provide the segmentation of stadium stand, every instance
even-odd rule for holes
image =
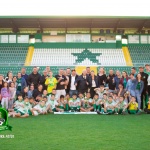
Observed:
[[[112,66],[126,66],[126,64],[122,50],[122,49],[119,48],[115,49],[106,49],[90,48],[86,49],[80,48],[76,49],[78,48],[35,48],[31,63],[31,66],[37,65],[40,66],[46,66],[50,64],[53,66],[64,65],[70,65],[68,66],[77,65],[93,65]]]
[[[133,44],[135,45],[131,44],[133,45],[128,45],[129,50],[132,60],[134,66],[138,66],[146,64],[149,64],[150,56],[150,52],[149,54],[150,49],[150,45],[144,44]]]
[[[23,65],[25,61],[26,56],[28,47],[28,44],[0,44],[0,54],[1,52],[0,59],[0,65],[5,65],[12,64],[10,65],[16,64]]]

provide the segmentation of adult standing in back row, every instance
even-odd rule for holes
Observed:
[[[88,92],[89,84],[89,75],[87,75],[87,71],[85,70],[83,70],[82,75],[78,76],[78,77],[75,81],[75,85],[77,88],[78,92],[84,94]]]
[[[60,69],[59,72],[59,74],[54,77],[57,79],[57,80],[56,94],[57,94],[60,99],[60,95],[64,95],[65,97],[66,94],[65,87],[67,79],[63,74],[63,69]]]
[[[33,71],[28,77],[28,82],[29,86],[32,84],[34,84],[34,88],[37,89],[38,87],[38,83],[39,85],[41,75],[38,73],[38,70],[36,66],[35,68],[34,66]]]
[[[115,88],[115,79],[114,81],[115,75],[112,69],[109,70],[109,75],[107,77],[106,83],[107,83],[109,88],[109,92],[114,92]]]
[[[141,75],[141,79],[144,83],[144,87],[143,91],[141,95],[141,109],[143,109],[143,100],[147,99],[146,98],[146,92],[148,83],[147,78],[148,80],[148,74],[144,72],[144,67],[140,66],[139,68],[139,72]]]
[[[104,68],[100,68],[98,75],[97,74],[98,80],[98,87],[100,87],[100,85],[104,85],[105,86],[106,79],[107,79]]]

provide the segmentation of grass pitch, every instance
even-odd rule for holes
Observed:
[[[8,149],[15,150],[53,150],[117,150],[115,149],[122,150],[150,150],[150,115],[128,115],[124,116],[118,115],[61,115],[54,115],[50,114],[46,115],[34,117],[32,116],[28,118],[22,119],[24,118],[9,118],[9,125],[13,126],[12,131],[1,131],[0,135],[14,135],[14,138],[0,138],[0,150],[10,150]]]

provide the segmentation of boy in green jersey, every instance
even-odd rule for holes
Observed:
[[[80,110],[83,112],[89,112],[93,110],[94,109],[93,104],[93,99],[92,101],[91,96],[89,92],[87,94],[86,92],[86,97],[84,99],[83,101],[82,99],[81,108]]]
[[[80,110],[81,103],[77,98],[77,96],[78,95],[74,94],[73,94],[71,99],[70,97],[69,104],[69,105],[71,112],[75,112],[75,111],[79,112]]]

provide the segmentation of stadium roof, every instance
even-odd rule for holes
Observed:
[[[138,33],[139,32],[144,28],[150,28],[150,19],[148,18],[135,18],[129,17],[131,18],[122,17],[116,18],[118,17],[105,18],[99,17],[101,18],[95,17],[48,17],[42,18],[44,17],[39,18],[37,17],[31,18],[33,17],[27,18],[28,17],[24,17],[20,18],[0,18],[0,28],[13,28],[17,29],[22,28],[41,28],[39,29],[48,28],[114,28],[115,31],[118,28],[137,28]]]

